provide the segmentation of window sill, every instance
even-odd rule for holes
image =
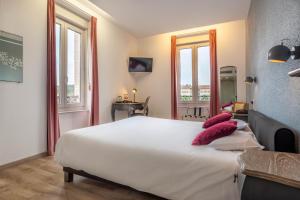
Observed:
[[[89,112],[89,110],[87,109],[78,109],[74,110],[60,110],[59,109],[58,114],[65,114],[72,113],[85,112]]]

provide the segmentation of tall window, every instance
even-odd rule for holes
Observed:
[[[178,73],[179,103],[209,103],[210,97],[210,61],[209,48],[208,43],[197,43],[199,44],[186,45],[182,45],[177,47],[177,53]]]
[[[57,88],[57,98],[60,110],[72,110],[81,109],[85,107],[85,73],[85,31],[79,27],[73,25],[67,22],[60,19],[56,19],[56,46]]]

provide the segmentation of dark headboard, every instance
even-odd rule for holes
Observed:
[[[296,140],[295,135],[292,130],[283,124],[279,122],[264,115],[263,114],[253,110],[251,110],[250,109],[248,118],[249,124],[250,127],[256,136],[257,140],[264,146],[266,150],[274,151],[287,152],[296,152]]]

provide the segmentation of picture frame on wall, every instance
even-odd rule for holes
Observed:
[[[10,33],[3,31],[0,30],[0,81],[13,82],[22,83],[23,81],[23,37]]]

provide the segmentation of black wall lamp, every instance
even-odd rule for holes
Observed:
[[[255,78],[257,77],[247,76],[245,80],[245,83],[249,84],[256,83],[257,79]]]
[[[287,62],[287,61],[290,57],[293,59],[300,59],[300,46],[295,46],[290,49],[286,46],[283,43],[284,40],[288,40],[289,39],[285,39],[283,40],[282,40],[280,45],[275,46],[270,49],[268,55],[268,60],[271,62],[278,63],[282,63]]]

